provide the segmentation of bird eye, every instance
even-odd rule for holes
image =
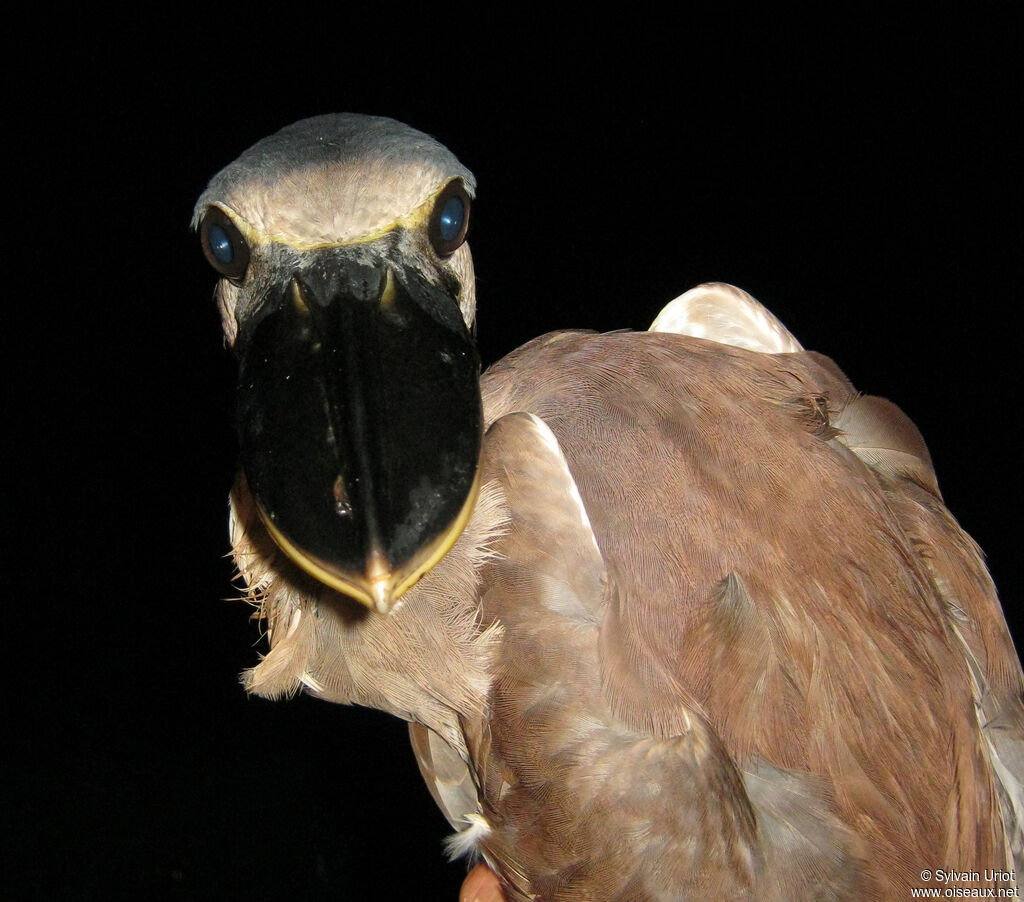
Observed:
[[[465,208],[461,198],[453,196],[448,198],[441,210],[439,222],[439,228],[442,239],[447,242],[455,240],[461,230],[465,215]]]
[[[470,199],[460,180],[454,180],[447,185],[438,196],[431,219],[429,230],[429,236],[435,250],[440,256],[448,256],[460,246],[465,239],[469,218]]]
[[[204,217],[200,228],[203,252],[210,264],[222,275],[237,282],[244,277],[249,263],[249,248],[241,234],[224,211],[217,207],[210,207]]]

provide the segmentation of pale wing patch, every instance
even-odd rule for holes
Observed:
[[[600,556],[600,550],[597,544],[589,517],[575,481],[570,471],[557,439],[551,430],[541,418],[532,414],[527,414],[530,424],[543,444],[556,456],[560,464],[570,497],[578,512],[581,525],[589,538],[595,552]]]
[[[1019,873],[1021,865],[1024,860],[1024,788],[1017,776],[1003,760],[989,729],[982,723],[982,731],[988,750],[994,776],[1000,789],[1001,813],[1003,818],[1005,839],[1007,850],[1007,867]],[[1010,740],[1017,747],[1011,750],[1021,754],[1020,743]]]
[[[453,828],[460,831],[471,816],[482,812],[475,776],[471,768],[458,749],[454,748],[435,732],[419,723],[409,723],[410,740],[422,776],[437,805]]]
[[[957,623],[956,609],[950,606],[951,614],[949,625],[962,650],[971,674],[976,716],[981,734],[985,742],[994,780],[997,786],[1000,811],[1003,822],[1006,850],[1006,867],[1019,873],[1024,859],[1024,790],[1020,778],[1024,761],[1024,745],[1016,729],[1004,730],[998,715],[989,723],[984,708],[984,699],[989,696],[985,672]]]
[[[512,516],[512,528],[502,547],[519,582],[519,592],[561,616],[593,626],[602,622],[608,576],[601,551],[578,487],[554,433],[538,416],[518,411],[497,419],[485,434],[483,471],[496,473],[503,486]],[[498,607],[489,609],[498,620],[504,620],[507,613]]]
[[[724,283],[705,283],[688,291],[665,306],[651,325],[650,331],[674,333],[713,341],[763,353],[789,353],[803,350],[802,346],[777,318],[752,296],[738,288]]]

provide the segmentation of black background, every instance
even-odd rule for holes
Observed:
[[[757,23],[735,16],[645,19],[639,6],[614,19],[466,21],[451,9],[423,12],[415,22],[393,7],[381,18],[282,6],[262,16],[209,9],[203,19],[170,12],[145,20],[61,19],[15,33],[15,89],[8,105],[8,221],[5,349],[8,438],[9,579],[3,609],[7,708],[4,896],[11,898],[328,899],[455,899],[463,869],[443,862],[439,843],[448,830],[421,784],[400,723],[382,715],[300,699],[274,704],[244,697],[236,675],[258,659],[258,630],[231,586],[225,498],[234,469],[233,363],[221,344],[209,270],[188,227],[192,204],[211,175],[257,139],[303,116],[346,110],[393,116],[440,138],[476,173],[480,185],[470,239],[478,273],[480,345],[485,364],[541,332],[561,327],[645,328],[666,301],[703,280],[733,281],[765,302],[806,346],[832,355],[861,390],[891,397],[917,422],[928,441],[948,505],[986,552],[1013,626],[1020,624],[1021,142],[1020,14],[970,17],[932,6],[928,18],[855,15],[814,21],[782,13]]]

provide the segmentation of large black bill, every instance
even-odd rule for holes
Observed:
[[[313,267],[296,275],[275,304],[240,339],[239,409],[242,463],[268,529],[289,556],[318,579],[380,611],[388,611],[396,599],[449,549],[466,523],[476,497],[482,426],[478,355],[454,300],[416,276],[355,263]]]

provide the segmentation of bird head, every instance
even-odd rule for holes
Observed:
[[[472,335],[476,299],[472,261],[465,239],[476,180],[451,152],[427,135],[389,119],[341,113],[301,121],[257,143],[213,178],[196,205],[193,221],[207,259],[220,276],[216,293],[227,340],[239,361],[238,413],[242,467],[266,529],[291,560],[318,580],[383,614],[448,551],[463,529],[476,500],[483,421],[479,384],[480,366]]]

